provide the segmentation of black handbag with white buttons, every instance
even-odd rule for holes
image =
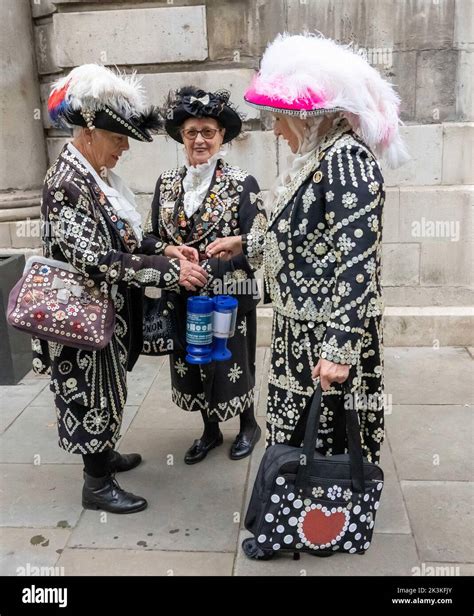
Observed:
[[[160,298],[154,298],[144,295],[143,310],[143,345],[142,354],[153,356],[169,355],[175,352],[183,352],[186,345],[185,339],[186,315],[182,309],[183,303],[177,292],[169,291],[162,291]]]
[[[346,415],[346,432],[349,453],[330,456],[324,456],[315,451],[321,408],[321,389],[319,384],[310,403],[302,447],[295,445],[301,442],[301,425],[296,427],[290,444],[278,444],[268,447],[259,468],[245,520],[245,526],[254,536],[259,547],[266,552],[308,552],[324,554],[339,552],[363,554],[370,546],[378,507],[383,486],[383,472],[379,465],[368,462],[362,455],[360,431],[357,412],[353,404],[351,409],[341,409]]]

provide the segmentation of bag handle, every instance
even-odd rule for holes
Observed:
[[[221,260],[220,256],[217,256],[216,259],[217,263],[216,264],[216,279],[224,281],[224,275],[229,272],[235,272],[235,266],[232,259],[225,261]],[[209,290],[209,281],[204,288],[205,289]],[[224,264],[228,264],[227,271]]]
[[[321,413],[322,390],[319,382],[310,403],[304,435],[302,452],[295,482],[296,489],[303,489],[307,485],[316,446]],[[355,404],[348,410],[343,402],[343,411],[346,415],[346,432],[348,444],[352,487],[354,492],[361,493],[365,492],[365,483],[363,471],[363,461],[360,431],[357,409]],[[298,436],[297,431],[301,436],[302,424],[299,420],[294,431],[295,440]],[[343,384],[343,394],[350,392],[348,386]],[[294,441],[292,436],[291,445],[298,446]]]
[[[217,259],[217,278],[220,279],[221,279],[221,268],[222,264],[220,256],[218,256]]]
[[[322,391],[320,384],[318,383],[311,400],[309,411],[307,415],[306,427],[304,435],[302,451],[296,478],[295,483],[296,490],[306,487],[311,464],[313,460],[316,447],[317,436],[321,413]]]
[[[45,258],[48,251],[50,255],[52,255],[51,244],[51,222],[49,218],[49,208],[47,200],[45,206],[44,225],[45,223],[44,233],[42,233],[42,253]]]

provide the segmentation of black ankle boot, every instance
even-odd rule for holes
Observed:
[[[147,506],[147,501],[143,498],[123,490],[119,485],[113,475],[108,475],[98,478],[93,477],[84,473],[85,482],[83,487],[82,496],[82,505],[85,509],[102,510],[113,513],[123,514],[134,513],[144,510]]]
[[[111,450],[109,461],[109,469],[111,473],[124,472],[132,469],[138,466],[142,462],[142,458],[140,454],[135,453],[129,454],[121,454],[115,450]]]

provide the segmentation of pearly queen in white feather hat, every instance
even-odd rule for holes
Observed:
[[[367,61],[348,46],[341,45],[320,35],[305,34],[299,35],[280,34],[267,48],[262,58],[260,70],[247,90],[244,97],[247,103],[258,108],[304,118],[338,111],[342,111],[353,128],[378,155],[383,156],[391,167],[397,167],[409,158],[399,131],[399,112],[400,98],[390,83],[384,79]]]

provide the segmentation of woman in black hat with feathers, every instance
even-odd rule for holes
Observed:
[[[125,150],[129,150],[128,137],[149,143],[161,122],[157,109],[146,107],[141,86],[134,75],[122,75],[103,66],[90,64],[78,67],[54,84],[47,105],[53,123],[73,130],[73,140],[65,146],[47,173],[44,183],[41,216],[45,225],[44,252],[46,257],[71,265],[86,278],[84,294],[97,288],[113,298],[116,324],[110,343],[102,349],[86,350],[53,342],[33,340],[33,367],[36,373],[50,372],[58,425],[59,446],[70,453],[81,454],[84,462],[84,483],[81,502],[85,508],[123,514],[141,511],[148,505],[146,500],[122,489],[114,477],[115,473],[131,470],[142,461],[140,454],[119,454],[114,448],[120,435],[123,411],[127,397],[127,372],[132,369],[142,348],[142,298],[145,285],[173,289],[181,285],[191,288],[205,284],[206,274],[198,265],[189,261],[186,249],[169,247],[164,251],[162,244],[143,237],[141,218],[135,207],[133,194],[112,170]],[[52,331],[56,322],[75,319],[74,305],[69,305],[67,296],[61,305],[52,300],[48,304],[49,314],[38,313],[36,318],[47,319]],[[47,277],[51,269],[45,265],[41,274]],[[87,323],[76,321],[77,328],[87,327]],[[92,321],[98,318],[93,312],[86,317]]]
[[[254,262],[252,267],[243,255],[224,263],[217,258],[208,259],[205,255],[207,245],[217,238],[247,233],[256,221],[264,233],[266,226],[266,217],[257,180],[246,172],[225,162],[222,145],[230,142],[241,132],[242,119],[229,102],[229,93],[225,91],[210,93],[191,86],[170,93],[164,112],[166,132],[185,147],[186,163],[183,167],[166,171],[157,180],[150,219],[146,229],[166,244],[179,247],[185,246],[196,248],[200,256],[200,265],[208,272],[208,284],[202,291],[209,295],[224,292],[217,281],[228,283],[245,283],[235,288],[239,306],[235,334],[227,343],[233,357],[229,360],[201,366],[186,364],[184,353],[174,351],[170,356],[173,401],[184,410],[201,412],[204,428],[201,437],[195,441],[185,455],[185,463],[193,464],[202,461],[211,449],[222,444],[223,437],[218,424],[240,415],[240,430],[231,447],[230,458],[236,460],[244,458],[250,454],[261,435],[254,413],[255,360],[256,342],[256,306],[259,300],[253,271],[259,264]],[[177,314],[183,315],[188,294],[181,290],[178,300]]]

